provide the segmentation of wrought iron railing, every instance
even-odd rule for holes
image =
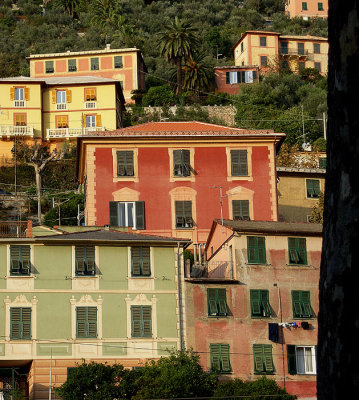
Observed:
[[[16,221],[0,221],[0,237],[27,237],[27,229],[28,223],[26,222],[20,221],[22,222]]]

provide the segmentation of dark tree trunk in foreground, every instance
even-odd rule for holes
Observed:
[[[329,61],[329,89],[328,104],[329,108],[328,137],[328,162],[325,198],[323,249],[321,267],[318,358],[318,400],[325,400],[359,399],[359,363],[358,358],[359,336],[359,103],[358,99],[359,87],[359,0],[330,0],[329,33],[330,52]]]

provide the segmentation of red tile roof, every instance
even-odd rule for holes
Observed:
[[[236,136],[240,135],[247,136],[285,136],[285,133],[276,133],[272,130],[250,130],[230,127],[195,121],[191,121],[187,122],[152,122],[115,130],[113,131],[94,132],[88,133],[87,137],[92,137],[96,136],[105,137],[139,137],[143,136],[147,137],[166,136]]]

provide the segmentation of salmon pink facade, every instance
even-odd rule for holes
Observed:
[[[224,220],[223,224],[218,220],[213,223],[206,246],[206,257],[200,257],[190,269],[187,264],[185,274],[186,332],[187,340],[186,344],[200,354],[200,360],[204,370],[217,369],[224,376],[246,380],[253,380],[264,375],[275,380],[289,392],[303,399],[316,399],[316,350],[318,327],[317,319],[318,309],[318,288],[322,241],[320,224]]]
[[[187,238],[196,243],[206,241],[214,217],[234,218],[277,221],[277,203],[275,157],[276,147],[285,134],[277,134],[272,131],[251,131],[197,122],[156,122],[117,130],[112,132],[100,133],[78,139],[79,157],[79,179],[86,184],[85,224],[90,225],[126,226],[153,234]]]

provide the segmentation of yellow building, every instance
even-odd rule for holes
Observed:
[[[246,31],[234,47],[235,66],[255,65],[260,67],[262,71],[273,70],[277,70],[279,66],[286,68],[290,68],[293,72],[298,72],[305,68],[314,68],[324,75],[328,73],[328,49],[329,51],[328,39],[323,37],[308,36],[283,35],[277,32],[255,31]]]
[[[314,17],[328,18],[328,0],[308,0],[304,1],[300,0],[286,0],[285,7],[285,11],[286,15],[290,18],[298,17],[302,17],[304,20],[308,20]]]
[[[34,140],[55,141],[67,140],[97,130],[113,130],[122,126],[122,112],[124,108],[124,100],[120,83],[116,80],[99,77],[77,76],[79,77],[43,78],[37,78],[21,77],[0,79],[0,103],[1,107],[0,120],[0,158],[11,158],[11,151],[15,135]]]
[[[277,167],[277,176],[278,182],[277,186],[278,196],[278,215],[280,221],[291,222],[308,222],[312,212],[313,207],[318,203],[320,195],[324,192],[325,186],[325,168],[309,168],[287,167]],[[320,166],[325,167],[322,163]]]
[[[30,76],[34,78],[63,77],[88,76],[102,77],[120,81],[126,102],[134,102],[131,98],[134,90],[143,90],[145,87],[145,76],[146,68],[140,50],[136,48],[112,49],[108,44],[104,50],[98,50],[71,52],[43,54],[33,54],[28,57],[30,64]]]

